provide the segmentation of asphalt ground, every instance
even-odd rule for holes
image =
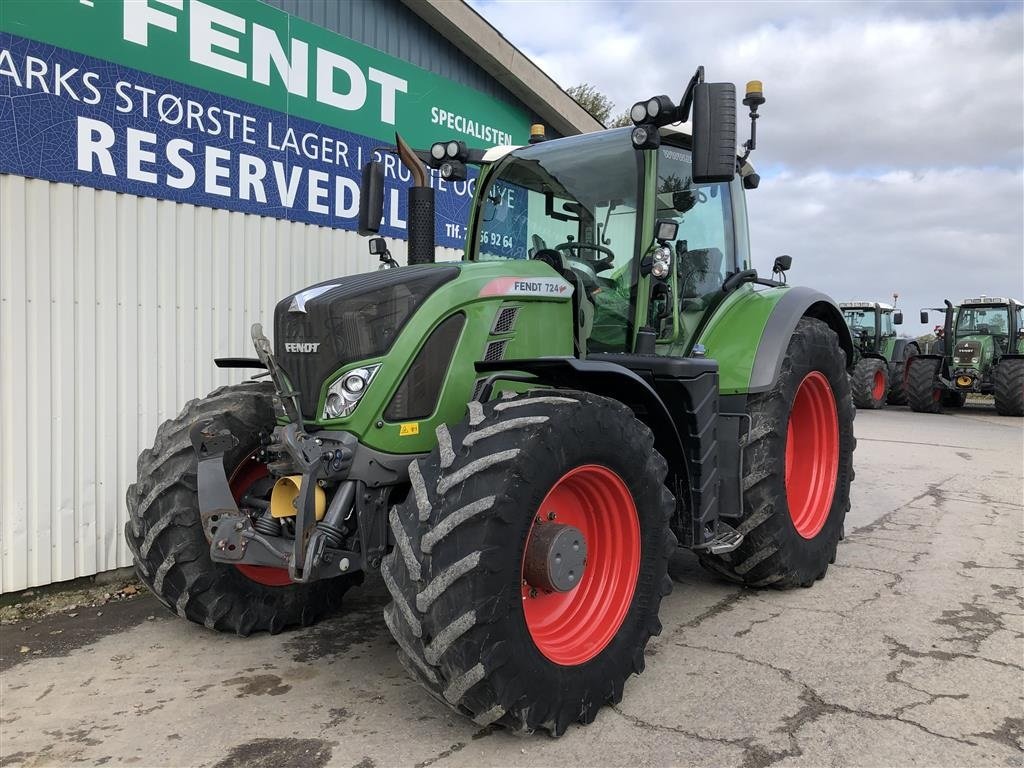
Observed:
[[[1024,765],[1024,421],[997,417],[990,406],[970,406],[953,415],[929,416],[898,409],[858,413],[853,503],[837,562],[814,588],[786,592],[746,590],[714,579],[683,551],[673,561],[676,590],[662,603],[663,634],[649,644],[646,673],[629,681],[621,705],[603,711],[591,727],[572,727],[560,740],[480,728],[448,712],[405,675],[380,615],[387,594],[377,576],[349,594],[344,612],[310,629],[244,639],[219,635],[171,616],[150,596],[2,627],[0,631],[0,765],[92,765],[302,766],[663,765],[770,766]]]

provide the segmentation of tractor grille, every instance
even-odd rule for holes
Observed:
[[[385,355],[410,317],[437,288],[458,276],[459,268],[455,266],[423,265],[395,269],[341,278],[312,286],[287,297],[276,306],[274,324],[275,357],[300,395],[302,415],[314,419],[322,385],[327,378],[345,364]]]
[[[963,341],[955,345],[954,352],[954,365],[962,366],[975,367],[980,363],[982,345],[976,341]]]
[[[491,335],[500,335],[510,333],[514,328],[520,309],[518,306],[504,306],[498,312],[491,330]]]
[[[426,418],[434,412],[441,389],[463,327],[467,318],[460,312],[445,319],[431,334],[419,351],[384,413],[386,419],[393,422]]]
[[[502,339],[500,340],[492,341],[487,344],[483,360],[486,362],[490,362],[503,359],[509,339]]]

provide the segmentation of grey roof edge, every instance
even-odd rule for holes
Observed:
[[[600,130],[605,128],[554,81],[478,13],[462,0],[400,0],[409,8],[465,54],[518,98],[533,109],[545,122],[562,135],[572,135]]]

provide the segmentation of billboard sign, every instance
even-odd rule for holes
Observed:
[[[409,171],[378,147],[393,144],[396,127],[415,146],[426,148],[432,141],[458,138],[475,147],[525,142],[529,119],[526,112],[257,2],[230,0],[5,0],[0,6],[0,171],[346,229],[355,229],[360,167],[371,158],[383,159],[388,186],[383,234],[402,237],[406,227],[405,197],[398,189],[410,181]],[[461,248],[473,180],[450,184],[436,177],[439,244]]]

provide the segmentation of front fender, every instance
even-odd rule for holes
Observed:
[[[823,320],[836,334],[850,368],[854,360],[854,342],[838,306],[828,295],[807,287],[769,287],[747,284],[738,289],[721,304],[697,340],[705,347],[707,356],[718,361],[720,374],[720,391],[724,394],[754,393],[770,390],[777,380],[790,339],[800,318],[807,317]]]

